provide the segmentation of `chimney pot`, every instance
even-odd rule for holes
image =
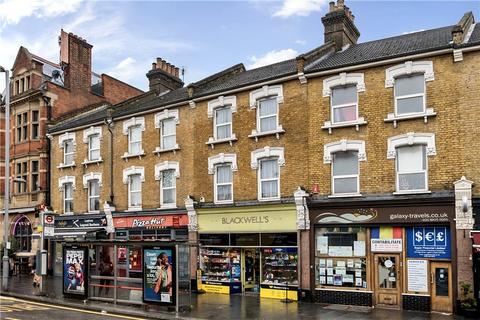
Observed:
[[[332,41],[335,43],[336,50],[341,50],[345,45],[356,44],[359,37],[360,33],[354,23],[354,17],[350,9],[345,4],[344,0],[337,0],[337,6],[333,5],[334,9],[329,12],[321,19],[324,26],[324,35],[325,43]]]
[[[178,79],[179,77],[179,68],[177,67],[175,67],[175,75]]]
[[[155,70],[157,67],[157,65],[154,61],[152,64],[152,70]]]
[[[335,3],[336,2],[333,1],[329,2],[329,12],[330,12],[334,11],[335,7]]]

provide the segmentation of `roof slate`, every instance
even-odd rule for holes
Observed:
[[[305,74],[343,67],[356,65],[447,48],[452,48],[452,33],[453,26],[432,29],[353,45],[340,52],[327,53],[305,66]],[[141,112],[174,104],[209,95],[247,86],[290,75],[297,74],[296,59],[292,59],[246,71],[232,73],[231,77],[225,75],[229,70],[238,69],[244,65],[236,65],[192,84],[194,91],[193,97],[189,97],[187,86],[159,96],[150,93],[145,94],[136,99],[131,99],[114,106],[112,114],[114,118],[124,117],[134,113]],[[106,108],[89,113],[82,117],[75,117],[70,120],[66,120],[50,128],[48,132],[56,132],[100,121],[107,115]],[[460,47],[474,45],[480,42],[480,23],[477,23],[468,42]],[[224,77],[219,82],[211,78],[217,75]]]
[[[425,52],[445,48],[451,46],[452,37],[451,32],[453,26],[446,27],[422,31],[363,43],[350,46],[346,50],[337,52],[325,59],[321,58],[311,63],[305,68],[307,72],[311,72],[371,62],[385,59]]]

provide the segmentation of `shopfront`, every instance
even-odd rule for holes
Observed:
[[[113,213],[114,232],[107,233],[107,220],[104,214],[92,215],[60,216],[55,219],[55,229],[56,251],[61,254],[55,272],[64,277],[64,294],[68,296],[78,296],[89,299],[115,303],[136,304],[164,302],[175,303],[173,290],[182,289],[182,296],[188,296],[189,286],[189,250],[187,226],[188,220],[184,212],[176,211],[171,213],[157,212]],[[170,285],[168,297],[167,292],[155,293],[155,279],[158,260],[165,255],[171,270],[167,278],[175,278],[175,288]],[[75,278],[75,267],[82,271],[82,282]]]
[[[362,202],[352,203],[348,207],[343,203],[332,204],[327,208],[324,204],[310,207],[312,225],[314,267],[313,274],[315,292],[314,299],[318,302],[326,303],[356,305],[427,311],[452,312],[454,297],[454,273],[452,260],[455,241],[455,229],[453,224],[454,210],[453,198],[443,204],[422,202],[417,204],[397,201],[387,202]]]
[[[241,293],[258,293],[261,297],[298,300],[298,250],[296,226],[296,209],[293,205],[270,205],[228,208],[198,209],[199,253],[199,272],[197,281],[201,289],[211,293],[222,293],[226,294]]]

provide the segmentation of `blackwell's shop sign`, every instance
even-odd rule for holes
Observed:
[[[269,206],[257,206],[234,208],[198,209],[198,218],[199,232],[219,232],[223,233],[236,232],[277,232],[296,231],[296,211],[294,205],[273,205]]]

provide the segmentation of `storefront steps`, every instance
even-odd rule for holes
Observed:
[[[352,306],[318,304],[305,302],[295,302],[287,304],[275,299],[264,299],[257,296],[213,294],[192,295],[192,311],[182,311],[177,317],[174,312],[162,311],[154,305],[148,307],[148,310],[143,308],[109,303],[68,299],[64,298],[62,292],[62,279],[58,277],[48,277],[44,282],[44,288],[45,296],[38,296],[38,289],[32,287],[32,278],[28,276],[9,277],[9,291],[1,294],[18,298],[79,308],[95,311],[104,311],[108,313],[121,314],[150,319],[213,319],[217,320],[224,319],[272,319],[276,320],[285,319],[320,319],[324,320],[337,319],[386,319],[390,320],[417,319],[445,320],[456,319],[465,319],[461,317],[430,313],[414,312]]]

